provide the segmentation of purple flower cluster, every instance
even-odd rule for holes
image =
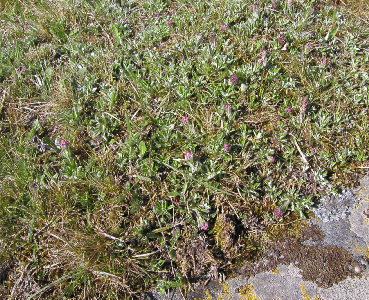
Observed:
[[[63,147],[67,147],[69,144],[69,142],[64,141],[66,140],[61,140],[60,142],[60,146]]]
[[[281,45],[281,46],[285,44],[286,40],[286,36],[283,34],[281,34],[279,40],[279,45]]]
[[[208,222],[203,222],[200,227],[201,230],[207,231],[209,229],[209,225]]]
[[[309,102],[307,98],[304,98],[302,102],[303,103],[300,107],[300,108],[302,111],[306,111],[307,106],[306,108],[306,106],[308,103]]]
[[[191,152],[187,151],[184,156],[185,159],[188,160],[192,160],[193,158],[193,154]]]
[[[227,29],[228,25],[226,24],[221,24],[221,27],[220,25],[221,30],[223,30]]]
[[[236,85],[238,81],[238,76],[236,75],[232,75],[230,79],[231,84]]]
[[[175,22],[171,20],[167,22],[167,24],[168,26],[172,26],[174,23]]]
[[[283,216],[283,212],[280,208],[276,208],[273,213],[274,215],[275,216],[279,218]]]
[[[183,116],[181,120],[182,123],[185,124],[189,121],[189,117],[185,116]]]
[[[230,151],[231,149],[231,145],[227,143],[225,145],[224,143],[223,149],[226,151]]]

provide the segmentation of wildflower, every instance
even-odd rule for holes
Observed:
[[[241,91],[244,92],[245,92],[247,88],[246,84],[242,83],[241,86]]]
[[[273,2],[272,7],[274,9],[276,9],[278,7],[278,3],[277,2]]]
[[[311,12],[315,12],[316,10],[315,6],[314,8],[313,6],[311,9]]]
[[[293,6],[293,1],[288,1],[287,6],[289,7]]]
[[[236,85],[238,81],[238,76],[236,75],[232,75],[230,79],[231,84]]]
[[[232,108],[233,107],[229,104],[225,105],[224,105],[223,109],[226,110],[231,110]]]
[[[221,28],[220,26],[221,30],[223,30],[227,29],[228,25],[226,24],[221,24]]]
[[[96,136],[93,138],[93,142],[98,143],[99,139],[99,138],[100,137]]]
[[[182,123],[185,124],[189,121],[189,117],[185,116],[183,116],[181,120]]]
[[[276,208],[273,213],[274,215],[274,216],[278,217],[282,217],[283,216],[283,212],[280,208]]]
[[[252,8],[252,10],[257,10],[257,5],[253,5]]]
[[[193,158],[193,154],[191,152],[187,151],[184,156],[185,159],[188,160],[192,160]]]
[[[174,24],[174,21],[171,20],[167,22],[167,25],[170,26]]]
[[[25,71],[25,70],[22,66],[19,71],[20,73],[24,73]]]
[[[258,58],[258,63],[261,64],[264,62],[264,58],[263,57],[259,57],[261,58]]]
[[[271,156],[269,158],[269,163],[274,163],[275,161],[275,157]]]
[[[308,49],[312,48],[311,47],[311,44],[309,43],[308,43],[304,46]]]
[[[300,108],[302,111],[306,111],[306,105],[304,104],[303,105],[302,104]]]
[[[309,102],[307,98],[304,98],[303,100],[303,104],[305,104],[305,105],[309,103],[307,102]]]
[[[286,40],[286,36],[283,34],[281,34],[280,37],[279,41],[279,45],[281,45],[281,46],[285,44]]]
[[[60,142],[60,146],[62,147],[66,147],[70,144],[64,140],[61,140]]]
[[[286,112],[291,114],[293,111],[291,107],[288,107],[286,110]]]
[[[227,143],[225,145],[224,143],[223,149],[226,151],[230,151],[231,147],[231,145]]]
[[[209,226],[208,222],[203,222],[200,227],[200,229],[205,231],[208,230]]]

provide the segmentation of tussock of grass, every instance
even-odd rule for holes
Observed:
[[[1,1],[0,100],[1,121],[0,174],[0,293],[17,299],[36,298],[115,299],[137,295],[154,287],[163,292],[172,287],[184,285],[191,278],[220,277],[233,264],[256,258],[265,240],[274,238],[270,229],[273,224],[286,223],[305,217],[311,205],[323,195],[338,193],[341,188],[353,186],[364,172],[368,157],[368,16],[365,12],[366,1],[318,1],[312,0],[274,1],[68,1]]]

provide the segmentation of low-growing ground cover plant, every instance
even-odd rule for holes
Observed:
[[[225,271],[231,274],[232,266],[257,258],[266,240],[273,239],[274,225],[288,224],[307,216],[309,209],[322,195],[338,193],[341,188],[353,186],[365,172],[368,158],[368,57],[369,20],[365,1],[320,1],[316,0],[274,1],[265,0],[181,1],[149,0],[145,1],[33,0],[1,1],[0,96],[0,294],[16,299],[58,298],[89,299],[116,299],[137,296],[153,287],[162,293],[172,287],[185,285],[193,279],[220,278]]]

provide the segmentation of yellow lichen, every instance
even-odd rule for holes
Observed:
[[[245,300],[260,300],[260,298],[257,298],[254,292],[254,289],[252,284],[251,283],[248,285],[246,285],[240,288],[238,292],[240,299]]]
[[[277,274],[279,274],[278,268],[276,267],[272,272],[272,273]]]
[[[369,248],[361,248],[357,245],[355,245],[355,248],[358,254],[362,254],[366,257],[365,258],[369,259]]]
[[[303,283],[300,286],[305,300],[311,300],[309,295],[306,293],[306,289]],[[316,294],[314,299],[312,299],[313,300],[321,300]]]
[[[205,294],[206,298],[204,299],[199,299],[195,298],[195,300],[212,300],[212,296],[209,290],[206,290]]]
[[[222,290],[223,293],[219,295],[218,295],[217,299],[219,300],[223,300],[227,299],[228,300],[232,298],[232,294],[230,293],[229,292],[230,286],[225,282],[221,282],[223,283],[220,283]]]

